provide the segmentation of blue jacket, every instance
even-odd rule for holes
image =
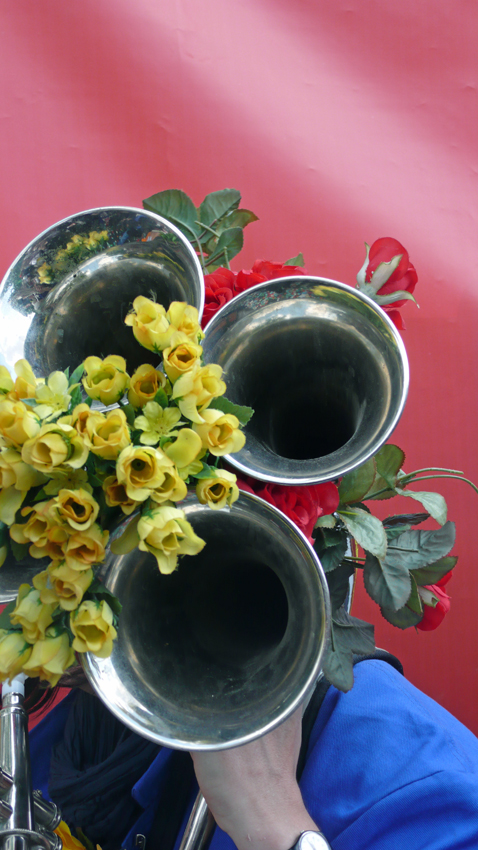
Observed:
[[[354,687],[347,695],[329,687],[312,731],[306,763],[300,783],[305,804],[335,850],[478,850],[478,741],[473,734],[436,703],[418,690],[388,664],[375,659],[356,665]],[[31,733],[33,787],[41,788],[47,798],[51,747],[60,739],[75,695],[70,693]],[[161,791],[171,751],[162,748],[142,777],[134,785],[131,792],[140,807],[138,820],[123,841],[123,847],[132,850],[136,833],[148,834]],[[234,850],[235,844],[217,827],[210,850]],[[177,849],[188,815],[185,811],[183,826],[176,842]]]

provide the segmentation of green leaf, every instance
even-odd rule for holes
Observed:
[[[79,386],[76,386],[74,390],[70,393],[70,403],[69,410],[73,410],[77,405],[81,404],[83,399],[82,392]]]
[[[348,534],[344,528],[326,529],[328,528],[318,528],[314,542],[314,548],[322,565],[324,572],[329,572],[336,569],[342,561],[346,553],[348,542]]]
[[[396,611],[391,608],[388,608],[381,606],[380,610],[383,617],[391,624],[401,629],[405,629],[416,625],[421,621],[423,614],[419,614],[412,610],[406,605]]]
[[[10,547],[16,561],[18,562],[23,560],[28,554],[29,547],[30,543],[21,544],[17,543],[12,539],[10,539]]]
[[[434,519],[441,525],[445,525],[447,518],[447,506],[446,501],[440,493],[428,492],[410,491],[396,487],[396,491],[398,495],[409,497],[421,503],[426,510],[430,515]]]
[[[376,517],[364,510],[359,508],[351,509],[350,507],[346,510],[336,512],[358,544],[365,550],[380,558],[384,558],[387,550],[387,537],[381,521]]]
[[[426,521],[429,517],[429,513],[414,513],[412,514],[404,514],[387,517],[383,522],[383,524],[386,529],[404,525],[416,525]]]
[[[254,413],[253,408],[234,404],[222,395],[221,397],[215,398],[211,401],[210,406],[213,409],[218,410],[226,414],[231,414],[236,416],[242,426],[245,426],[249,421]]]
[[[395,480],[405,460],[405,453],[397,446],[393,444],[385,444],[375,456],[377,473],[391,488],[395,487]]]
[[[128,403],[121,407],[126,417],[128,425],[132,428],[134,427],[134,421],[136,417],[136,412],[132,404]]]
[[[333,615],[344,603],[350,590],[350,578],[355,572],[354,565],[347,563],[340,567],[327,573],[327,582],[330,596],[332,611]]]
[[[207,266],[216,261],[221,257],[227,258],[227,262],[242,250],[244,239],[242,227],[233,227],[225,230],[220,235],[215,249],[212,254],[208,257],[206,262]]]
[[[243,229],[249,224],[260,219],[251,211],[243,208],[233,210],[230,212],[220,220],[215,228],[218,236],[225,230],[234,227],[239,227]]]
[[[389,543],[397,538],[402,534],[407,531],[411,530],[411,525],[402,525],[392,528],[388,528],[384,526],[386,531],[387,539]]]
[[[430,531],[412,530],[405,532],[389,545],[386,557],[386,561],[391,565],[402,566],[409,570],[415,570],[433,563],[449,553],[455,542],[455,528],[454,523],[448,522],[439,529]]]
[[[215,467],[211,466],[204,462],[202,462],[202,468],[199,473],[196,473],[190,477],[198,480],[210,478],[215,476],[217,471]]]
[[[378,558],[367,552],[363,574],[365,587],[369,595],[380,607],[389,608],[396,611],[405,605],[411,593],[411,581],[409,571],[403,563],[388,563],[386,558],[382,563]]]
[[[9,542],[9,528],[6,523],[0,521],[0,546],[6,546]]]
[[[304,258],[302,253],[301,251],[298,255],[286,261],[283,265],[287,266],[304,267],[305,265]]]
[[[161,387],[157,392],[153,400],[160,405],[164,409],[168,407],[168,398],[164,390]]]
[[[374,630],[372,625],[348,615],[342,610],[337,612],[332,621],[332,641],[324,657],[323,671],[327,680],[341,691],[349,691],[353,685],[353,654],[368,655],[373,653],[375,649]]]
[[[79,382],[84,372],[85,367],[82,362],[73,372],[69,379],[69,387]]]
[[[189,240],[200,232],[200,225],[196,224],[198,213],[192,201],[186,193],[180,190],[173,189],[160,192],[148,198],[143,201],[143,207],[167,219],[177,226]]]
[[[336,527],[337,521],[334,515],[323,515],[317,519],[314,528],[327,528],[332,529]]]
[[[457,556],[449,556],[441,558],[437,561],[422,568],[418,569],[412,571],[412,575],[419,586],[432,585],[437,583],[445,575],[454,568],[457,562],[458,558]]]
[[[231,210],[237,208],[241,200],[241,195],[239,191],[234,189],[225,189],[209,193],[204,199],[199,208],[199,220],[203,223],[209,226],[222,217]]]
[[[344,475],[339,486],[339,496],[342,504],[346,504],[353,502],[361,501],[370,490],[374,481],[376,473],[376,467],[374,458],[371,458],[359,467]]]

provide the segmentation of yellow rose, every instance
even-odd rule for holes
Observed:
[[[176,329],[169,321],[163,306],[142,296],[138,296],[133,303],[133,311],[128,314],[125,319],[125,324],[132,327],[135,338],[142,346],[151,351],[160,352],[169,345],[172,336]]]
[[[11,447],[0,452],[0,520],[9,526],[14,523],[16,511],[20,508],[29,489],[43,483],[47,480],[45,476],[22,461],[21,453]]]
[[[187,491],[185,484],[179,477],[174,463],[161,450],[150,447],[128,446],[119,456],[116,467],[118,482],[124,485],[128,497],[138,502],[144,501],[151,496],[157,501],[169,499],[176,501],[185,498]]]
[[[65,632],[57,636],[52,632],[36,642],[29,660],[23,666],[24,672],[31,677],[38,677],[49,682],[50,686],[55,686],[66,669],[75,663],[75,654],[69,642],[68,634]]]
[[[125,515],[129,515],[139,506],[140,502],[132,499],[127,494],[124,484],[120,484],[116,476],[112,475],[107,477],[103,483],[103,490],[105,494],[105,498],[106,504],[110,507],[120,507],[122,511]]]
[[[194,424],[193,429],[201,438],[203,447],[207,449],[213,456],[221,456],[239,451],[245,445],[245,435],[239,428],[239,420],[231,414],[225,414],[222,412],[210,408],[203,411],[204,424]]]
[[[72,611],[77,608],[93,579],[93,569],[79,571],[70,569],[66,564],[52,564],[47,569],[35,575],[32,581],[34,586],[40,593],[40,598],[43,603],[58,605],[64,610]]]
[[[22,670],[24,663],[28,661],[32,651],[32,646],[25,639],[21,631],[6,631],[0,639],[0,681],[11,680]]]
[[[210,364],[202,367],[198,367],[182,375],[174,384],[172,397],[178,401],[178,406],[182,414],[193,422],[201,424],[205,421],[201,412],[209,405],[213,398],[223,395],[226,390],[226,383],[221,380],[222,368],[216,364]]]
[[[23,544],[31,543],[29,550],[30,555],[35,558],[41,558],[46,556],[46,548],[49,542],[49,533],[52,528],[53,523],[49,515],[49,510],[51,505],[51,501],[37,502],[34,506],[28,506],[22,509],[21,515],[29,517],[25,523],[15,523],[11,525],[9,532],[11,537],[16,543]]]
[[[9,393],[11,393],[14,387],[14,383],[10,374],[8,370],[4,365],[0,365],[0,397]]]
[[[204,334],[201,329],[199,322],[199,314],[197,308],[187,304],[186,302],[172,302],[169,307],[167,312],[167,316],[172,325],[180,332],[188,337],[191,342],[196,343],[203,338]]]
[[[195,555],[199,553],[205,545],[205,541],[198,537],[190,524],[186,519],[184,511],[171,506],[164,506],[149,512],[140,518],[136,528],[140,541],[137,547],[141,550],[149,552],[155,556],[161,573],[168,574],[174,571],[178,562],[178,556],[182,554]]]
[[[199,472],[202,468],[202,464],[199,459],[203,451],[201,438],[191,428],[182,428],[178,433],[177,439],[173,442],[166,445],[163,449],[165,453],[175,464],[181,478],[186,479],[189,474],[193,474]]]
[[[115,460],[123,449],[131,443],[130,433],[124,410],[116,409],[105,414],[94,413],[86,420],[83,438],[89,450],[94,454],[106,460]]]
[[[207,504],[214,509],[222,509],[226,504],[230,506],[239,498],[239,490],[236,483],[236,476],[226,470],[218,469],[213,477],[198,480],[196,486],[196,493],[198,500],[201,504]]]
[[[173,343],[174,347],[168,347],[163,352],[163,364],[165,371],[172,383],[184,374],[191,371],[200,364],[203,348],[199,345],[194,343],[187,339],[174,345],[177,339],[173,338]]]
[[[74,636],[73,649],[78,652],[91,652],[102,658],[106,658],[111,654],[113,643],[117,633],[113,625],[113,613],[106,601],[84,600],[78,609],[70,615],[70,626]]]
[[[64,556],[66,565],[72,570],[82,571],[88,569],[95,564],[99,564],[104,560],[105,554],[105,548],[108,542],[109,536],[109,532],[103,529],[96,523],[86,530],[78,531],[74,532],[68,539],[64,548]]]
[[[81,531],[89,528],[95,521],[99,511],[99,505],[91,494],[87,491],[82,489],[76,490],[63,489],[59,491],[58,495],[51,500],[48,514],[54,524]]]
[[[19,448],[26,442],[37,435],[41,428],[41,424],[39,419],[31,408],[22,403],[24,402],[5,399],[0,402],[0,435],[3,445]]]
[[[128,401],[136,408],[144,407],[149,402],[153,401],[159,389],[165,389],[167,382],[166,376],[161,372],[149,364],[142,364],[134,373],[131,377],[128,393]]]
[[[77,469],[84,465],[88,456],[88,449],[83,440],[74,427],[62,424],[56,423],[43,425],[35,437],[26,441],[22,449],[22,459],[36,469],[47,474],[54,472],[56,468],[65,466]]]
[[[57,604],[45,604],[41,601],[39,591],[26,584],[22,584],[19,589],[14,610],[11,614],[10,618],[12,625],[21,625],[25,639],[30,643],[34,643],[45,636],[45,632],[52,622],[52,613],[58,607]]]
[[[106,406],[116,403],[121,399],[128,385],[129,377],[126,372],[126,362],[123,357],[116,355],[110,355],[103,360],[94,356],[87,357],[83,364],[86,371],[86,376],[82,381],[84,389],[90,398],[101,401]]]
[[[26,359],[21,359],[15,363],[14,367],[17,377],[15,381],[14,390],[15,395],[18,399],[35,397],[36,391],[38,385],[44,383],[43,379],[37,379],[34,374],[32,368]]]

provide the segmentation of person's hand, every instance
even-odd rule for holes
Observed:
[[[300,708],[285,722],[267,735],[241,747],[215,752],[191,752],[199,786],[218,825],[230,835],[239,850],[289,850],[303,830],[318,829],[305,809],[296,779],[296,767],[300,749],[302,712]]]

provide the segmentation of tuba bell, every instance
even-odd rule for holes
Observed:
[[[405,405],[409,380],[407,355],[402,340],[390,319],[368,296],[344,284],[321,278],[292,276],[263,283],[242,293],[222,307],[207,325],[203,347],[205,360],[222,366],[230,400],[237,404],[250,406],[256,411],[245,429],[246,444],[241,451],[227,457],[227,461],[239,472],[267,482],[294,485],[314,484],[334,480],[357,467],[374,455],[394,430]]]

